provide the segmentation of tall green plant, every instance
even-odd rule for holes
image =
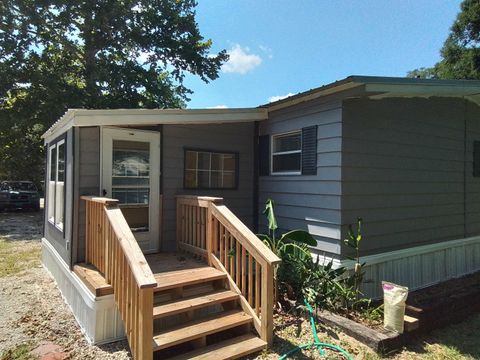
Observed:
[[[275,253],[282,261],[280,268],[275,269],[274,273],[275,291],[275,298],[277,303],[282,286],[289,291],[297,286],[292,283],[300,280],[294,276],[290,275],[299,271],[299,265],[306,259],[311,259],[309,246],[314,246],[318,243],[308,232],[299,229],[286,232],[278,237],[276,233],[278,227],[274,209],[274,200],[268,199],[265,205],[265,209],[263,213],[266,216],[268,224],[268,234],[256,234],[271,251]]]

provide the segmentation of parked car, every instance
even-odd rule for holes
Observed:
[[[36,211],[40,211],[40,196],[37,188],[32,181],[4,181],[0,183],[0,211],[7,208],[14,209],[21,208],[23,209],[30,208]]]

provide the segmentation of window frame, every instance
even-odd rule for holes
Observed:
[[[184,154],[183,177],[183,188],[187,190],[238,190],[239,184],[239,152],[234,151],[205,149],[201,148],[184,147]],[[188,187],[186,183],[187,159],[187,155],[186,157],[188,151],[192,152],[203,153],[217,154],[226,155],[233,155],[235,161],[234,178],[234,187],[206,187],[202,186],[192,187]],[[198,175],[198,167],[194,170],[196,170]],[[211,166],[209,171],[211,174]]]
[[[47,170],[48,189],[46,198],[47,202],[46,217],[49,224],[59,231],[65,234],[66,196],[67,170],[67,145],[66,134],[64,134],[49,143],[47,147],[48,171]],[[58,168],[59,152],[58,150],[61,145],[65,146],[63,154],[64,156],[63,179],[62,204],[63,202],[62,217],[62,223],[57,223],[56,215],[57,211],[56,207],[57,201],[57,193],[58,177],[59,173]],[[53,194],[51,194],[50,188],[52,165],[52,152],[55,148],[55,177],[53,190]],[[50,216],[49,209],[52,206],[53,216]],[[52,201],[53,205],[50,205]]]
[[[302,129],[298,129],[296,130],[292,130],[287,132],[272,134],[270,140],[270,175],[274,176],[291,175],[302,175]],[[300,154],[300,165],[298,171],[274,171],[274,156],[283,155],[294,154],[298,153]],[[294,135],[298,134],[300,137],[300,150],[295,150],[279,152],[274,152],[275,139],[283,136],[290,135]]]

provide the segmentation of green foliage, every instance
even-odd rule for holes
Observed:
[[[3,360],[29,360],[38,359],[38,357],[36,356],[31,355],[30,352],[31,351],[33,346],[29,343],[24,343],[26,344],[21,344],[16,346],[15,348],[8,350],[3,353],[2,354],[0,359]]]
[[[202,38],[195,19],[195,0],[125,0],[73,1],[5,0],[0,6],[0,176],[14,179],[41,178],[43,167],[43,148],[40,135],[69,108],[176,108],[184,106],[191,91],[182,84],[187,72],[197,75],[206,82],[217,78],[220,66],[229,57],[224,50],[215,55],[211,54],[212,41]]]
[[[294,230],[284,233],[280,237],[276,237],[275,232],[278,228],[274,211],[274,200],[267,199],[264,213],[267,217],[269,232],[268,234],[256,234],[269,249],[279,257],[282,261],[281,265],[274,273],[276,300],[280,294],[285,294],[295,292],[298,282],[297,278],[301,277],[301,264],[311,258],[310,251],[308,246],[316,245],[316,240],[307,232],[303,230]]]
[[[461,10],[453,24],[449,35],[445,41],[441,50],[441,61],[430,68],[420,68],[409,72],[407,76],[412,77],[448,79],[480,79],[480,2],[477,0],[464,0],[461,4]]]

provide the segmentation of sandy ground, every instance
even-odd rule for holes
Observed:
[[[20,256],[15,259],[18,267],[13,270],[14,274],[7,274],[0,277],[0,356],[6,356],[8,350],[12,350],[21,345],[27,344],[31,349],[42,342],[51,342],[61,346],[68,359],[130,359],[127,341],[124,341],[102,346],[93,346],[88,344],[82,334],[79,327],[55,284],[41,264],[40,259],[40,243],[42,227],[42,212],[9,212],[0,214],[0,241],[9,253],[0,259],[2,263],[8,260],[8,254],[36,254],[33,259]]]

